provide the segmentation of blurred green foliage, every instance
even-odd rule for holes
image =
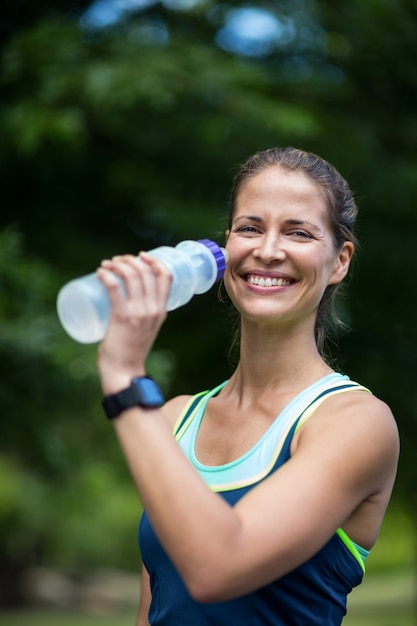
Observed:
[[[417,10],[413,1],[357,0],[339,6],[329,0],[287,0],[281,3],[260,2],[255,6],[269,11],[283,28],[273,44],[259,53],[233,48],[233,36],[225,30],[233,10],[248,6],[242,2],[146,3],[105,28],[93,28],[85,19],[86,2],[34,3],[6,3],[1,31],[0,170],[2,201],[0,216],[0,397],[2,424],[0,443],[0,527],[3,539],[0,549],[0,602],[18,602],[21,573],[32,564],[58,564],[76,569],[106,564],[137,568],[136,525],[141,510],[110,427],[102,417],[95,365],[96,347],[76,344],[61,330],[54,310],[58,288],[70,278],[93,271],[103,257],[206,236],[222,241],[230,185],[236,166],[257,149],[289,144],[315,151],[332,162],[350,181],[360,205],[359,236],[362,244],[348,296],[341,304],[343,316],[354,330],[339,338],[338,365],[390,404],[401,428],[403,449],[395,499],[414,514],[417,478],[413,449],[417,433],[415,414],[417,390],[414,380],[417,357],[417,333],[412,299],[417,223],[417,123],[415,109],[417,90],[414,55],[417,32]],[[167,395],[207,388],[230,374],[227,357],[230,329],[227,308],[217,303],[213,292],[170,314],[149,360],[149,370],[159,379]],[[16,6],[28,8],[21,20]]]

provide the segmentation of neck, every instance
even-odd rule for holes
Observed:
[[[247,394],[252,389],[254,394],[259,394],[259,390],[274,392],[293,390],[297,392],[333,371],[325,362],[318,351],[314,336],[314,330],[310,329],[306,332],[294,329],[271,330],[271,327],[251,326],[242,326],[240,358],[237,368],[232,378],[234,384]]]

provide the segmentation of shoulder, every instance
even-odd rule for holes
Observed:
[[[173,429],[178,419],[183,415],[187,408],[187,407],[192,405],[193,401],[199,402],[201,400],[206,396],[210,397],[210,398],[219,394],[227,382],[226,380],[212,389],[207,389],[196,394],[191,395],[187,394],[176,396],[165,403],[162,409],[162,411]]]
[[[185,409],[194,396],[186,394],[176,396],[169,400],[164,404],[162,408],[162,412],[170,426],[173,428],[176,422],[181,414]]]
[[[399,438],[397,425],[391,410],[387,404],[365,390],[356,390],[348,393],[342,393],[327,399],[301,428],[294,439],[292,453],[296,455],[305,451],[319,450],[324,457],[330,455],[339,461],[335,464],[344,463],[356,468],[360,472],[368,473],[376,484],[396,472],[399,452]]]
[[[398,431],[395,419],[389,406],[364,388],[360,388],[331,396],[324,401],[307,421],[301,429],[305,431],[324,428],[325,427],[331,431],[343,432],[349,431],[366,436],[379,433],[384,434],[389,437],[398,438]]]
[[[398,440],[398,431],[395,419],[389,406],[383,401],[368,391],[357,389],[359,390],[340,394],[333,398],[329,399],[329,405],[323,404],[322,411],[323,419],[337,420],[338,429],[351,430],[359,435],[368,436],[374,440],[379,437],[384,437],[389,439]]]

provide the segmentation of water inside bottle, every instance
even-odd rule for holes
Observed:
[[[108,315],[102,308],[100,316],[100,310],[97,305],[97,300],[92,299],[91,293],[88,293],[73,281],[73,284],[69,283],[60,293],[58,297],[57,307],[60,320],[64,328],[71,337],[81,343],[93,343],[99,341],[103,338],[108,319]]]

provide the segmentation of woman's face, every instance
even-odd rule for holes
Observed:
[[[242,188],[237,198],[231,227],[227,234],[227,248],[229,256],[224,282],[230,298],[241,314],[260,321],[277,320],[295,321],[306,317],[315,319],[316,311],[325,289],[330,284],[341,282],[347,273],[353,249],[352,242],[345,242],[340,251],[336,251],[328,217],[328,210],[324,193],[302,172],[287,171],[277,166],[270,166],[248,180]]]

